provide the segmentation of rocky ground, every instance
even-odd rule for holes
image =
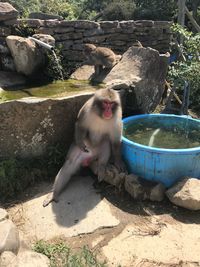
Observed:
[[[73,180],[62,194],[60,202],[51,204],[47,207],[43,208],[42,203],[47,193],[50,189],[50,184],[42,183],[36,185],[23,194],[23,199],[16,205],[7,209],[10,217],[18,228],[21,237],[29,245],[40,239],[51,241],[62,239],[71,247],[77,250],[86,245],[94,251],[98,252],[99,257],[106,260],[109,266],[121,266],[125,267],[138,266],[144,267],[153,266],[200,266],[200,213],[197,211],[191,211],[175,206],[166,198],[162,202],[136,201],[131,198],[127,192],[120,192],[113,187],[105,183],[98,185],[93,178],[88,176],[84,177],[78,177]]]

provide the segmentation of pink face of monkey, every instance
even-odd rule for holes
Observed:
[[[102,103],[102,107],[103,109],[102,113],[102,117],[107,120],[111,119],[113,116],[113,108],[115,104],[116,103],[106,100],[105,99]]]

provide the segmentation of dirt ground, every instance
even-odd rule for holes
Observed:
[[[191,211],[175,206],[166,198],[163,202],[138,201],[133,200],[127,193],[123,191],[119,192],[116,188],[105,183],[98,184],[94,179],[93,186],[95,191],[105,201],[109,203],[110,211],[119,221],[118,225],[111,227],[101,227],[90,233],[81,234],[68,238],[60,236],[48,241],[53,242],[63,240],[74,250],[79,250],[86,244],[90,249],[98,254],[99,258],[104,259],[108,262],[109,266],[118,267],[129,267],[133,266],[140,267],[161,266],[165,267],[169,266],[171,267],[176,266],[185,267],[200,266],[200,212]],[[45,183],[40,183],[27,190],[23,196],[19,196],[18,203],[27,201],[39,193],[45,191]],[[24,222],[22,217],[17,217],[13,209],[8,209],[13,220],[19,228]]]

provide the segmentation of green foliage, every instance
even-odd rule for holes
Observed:
[[[49,147],[46,155],[42,158],[26,159],[19,159],[15,158],[5,159],[0,161],[0,201],[4,202],[6,200],[15,198],[16,200],[16,195],[22,192],[30,185],[37,181],[45,180],[46,179],[53,178],[58,170],[62,164],[64,160],[66,152],[64,147],[56,146],[52,147]]]
[[[181,49],[183,54],[185,58],[185,60],[184,60],[180,57],[178,61],[176,62],[170,67],[169,74],[170,79],[174,82],[186,80],[190,83],[191,90],[190,95],[190,101],[191,107],[200,109],[199,102],[200,104],[200,53],[199,55],[200,47],[200,34],[194,34],[181,27],[180,25],[175,24],[172,28],[173,33],[179,38],[181,36],[183,39],[183,44],[181,45]]]
[[[34,29],[29,26],[28,25],[26,22],[25,22],[21,23],[22,24],[16,26],[12,29],[12,33],[13,35],[17,35],[22,37],[26,37],[34,35],[36,33]]]
[[[119,20],[124,19],[141,19],[164,20],[172,20],[176,16],[177,10],[177,0],[123,0],[71,0],[21,0],[3,0],[3,2],[10,2],[20,13],[21,17],[27,17],[29,13],[34,12],[42,12],[50,14],[56,14],[62,16],[67,19],[92,19],[99,14],[103,14],[103,18],[102,16],[101,19]],[[200,4],[200,0],[187,0],[186,2],[189,9],[194,11],[194,6],[198,7]],[[198,22],[199,15],[197,15],[197,20]],[[198,13],[197,7],[196,9]]]
[[[104,20],[128,20],[133,19],[133,15],[135,10],[135,5],[133,1],[127,0],[114,0],[110,2],[110,3],[104,10],[103,14],[101,18]]]
[[[49,52],[47,55],[47,65],[44,72],[46,73],[44,73],[48,78],[48,79],[52,81],[55,80],[61,80],[63,75],[62,60],[61,47],[56,47],[56,49],[54,49],[54,53]]]
[[[27,17],[30,12],[39,12],[40,10],[40,1],[38,0],[8,0],[4,2],[8,2],[14,7],[18,10],[21,17]]]
[[[28,15],[32,12],[40,12],[59,15],[64,17],[65,18],[72,19],[76,18],[74,16],[75,11],[73,6],[65,0],[16,0],[9,0],[4,2],[8,2],[14,6],[19,12],[21,17],[28,17]]]
[[[175,0],[161,0],[163,1],[157,0],[135,0],[136,6],[137,7],[134,14],[134,18],[137,19],[142,19],[149,20],[147,19],[154,20],[173,20],[175,14],[177,10],[177,1]]]
[[[41,253],[47,256],[50,260],[50,267],[104,267],[108,266],[104,263],[100,263],[97,259],[95,255],[85,246],[83,248],[80,252],[76,253],[72,253],[70,248],[63,242],[59,242],[54,244],[51,244],[42,240],[41,240],[37,242],[36,243],[33,248],[35,252]]]
[[[18,160],[13,158],[14,159],[9,159],[1,161],[0,164],[0,200],[4,201],[5,199],[9,198],[14,197],[16,193],[22,192],[27,186],[29,184],[34,181],[35,177],[38,175],[37,170],[33,168],[31,173],[30,168],[28,162],[22,162]]]
[[[110,1],[108,0],[78,0],[80,1],[74,0],[69,0],[69,2],[73,8],[75,15],[76,19],[90,19],[92,20],[96,15],[97,14],[103,11]]]
[[[73,19],[74,19],[74,12],[73,8],[67,1],[63,0],[39,0],[40,8],[40,12],[48,13],[53,14],[60,15],[64,17],[64,18]]]

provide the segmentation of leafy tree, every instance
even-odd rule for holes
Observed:
[[[200,104],[200,74],[199,76],[200,70],[200,53],[199,55],[200,47],[200,33],[195,34],[183,28],[180,25],[176,24],[172,27],[172,29],[174,33],[178,38],[180,35],[183,37],[183,43],[181,47],[182,53],[184,56],[184,60],[182,57],[176,62],[172,65],[169,72],[169,76],[172,82],[174,83],[181,82],[185,80],[189,82],[191,88],[190,97],[190,102],[192,107],[200,109],[199,102]]]
[[[16,0],[18,1],[14,0],[3,0],[3,2],[8,2],[19,11],[20,16],[24,17],[29,16],[27,15],[31,12],[38,12],[40,11],[40,7],[39,0]]]
[[[40,2],[40,10],[41,12],[53,14],[60,15],[66,18],[70,19],[74,18],[74,13],[73,9],[69,3],[68,3],[64,0],[39,0]]]
[[[135,19],[140,19],[163,20],[171,20],[173,19],[176,12],[177,6],[177,1],[175,0],[161,0],[163,1],[157,0],[135,0],[136,5],[137,7],[134,15],[135,17]]]
[[[134,9],[135,11],[135,5],[134,1],[126,0],[114,0],[105,8],[101,18],[107,20],[128,20],[133,19]]]
[[[73,6],[75,11],[75,15],[77,19],[93,19],[95,16],[103,11],[110,1],[108,0],[78,0],[80,1],[74,0],[69,0],[69,3]]]
[[[73,5],[72,5],[64,0],[15,0],[3,0],[4,2],[8,2],[14,6],[19,12],[21,16],[22,17],[26,17],[32,12],[42,12],[51,14],[55,14],[63,16],[65,18],[71,19],[75,18],[75,11]]]

